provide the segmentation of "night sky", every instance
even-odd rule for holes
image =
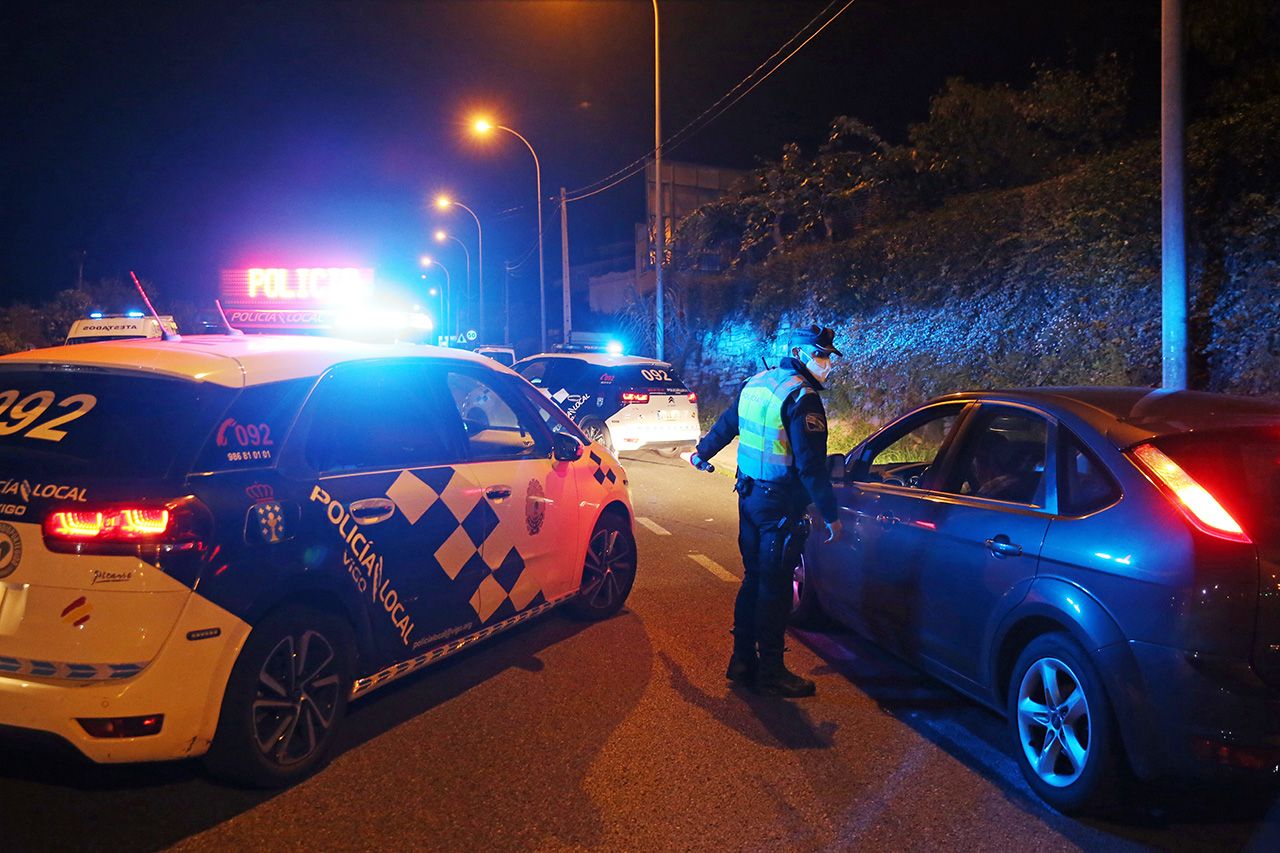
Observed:
[[[0,12],[0,53],[4,55],[0,299],[35,301],[75,282],[78,253],[84,250],[86,279],[120,275],[132,268],[172,293],[212,298],[220,267],[246,265],[348,265],[377,267],[380,276],[411,279],[430,230],[443,221],[469,242],[475,230],[463,213],[442,220],[426,203],[433,192],[447,189],[478,212],[485,224],[487,280],[498,282],[503,259],[522,257],[534,242],[532,159],[515,138],[503,134],[484,143],[469,137],[465,120],[479,108],[526,135],[542,159],[544,196],[585,185],[644,155],[652,146],[652,12],[648,0],[382,2],[378,0],[240,3],[10,2]],[[856,0],[846,13],[747,98],[667,158],[746,168],[793,140],[813,151],[834,115],[857,115],[897,139],[927,112],[928,99],[948,76],[1024,82],[1033,61],[1086,64],[1101,51],[1114,49],[1137,60],[1139,93],[1158,79],[1157,0]],[[827,0],[662,0],[664,129],[670,134],[697,115],[829,4]],[[643,186],[639,178],[569,209],[574,262],[595,247],[629,239],[642,215]],[[558,224],[548,217],[548,282],[559,278]],[[462,257],[440,252],[458,276]]]

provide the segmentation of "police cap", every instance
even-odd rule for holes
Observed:
[[[816,325],[810,325],[806,327],[797,327],[792,331],[789,342],[789,347],[810,346],[816,347],[825,354],[844,355],[834,345],[835,334],[833,329]]]

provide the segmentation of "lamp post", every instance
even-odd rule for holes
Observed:
[[[483,234],[480,219],[472,209],[463,203],[444,195],[439,195],[435,202],[437,208],[443,211],[453,207],[459,207],[468,213],[476,224],[478,246],[477,269],[479,307],[479,339],[485,342],[485,307],[483,265]]]
[[[470,275],[471,271],[470,254],[465,244],[459,239],[449,234],[442,229],[437,229],[433,234],[435,241],[442,244],[447,240],[452,240],[458,244],[462,249],[464,253],[465,263],[465,304],[467,308],[467,312],[468,322],[470,322],[471,312],[471,299],[470,286],[471,280]]]
[[[477,134],[484,135],[496,129],[512,134],[525,144],[533,158],[535,166],[537,224],[540,298],[540,339],[542,352],[547,350],[547,343],[546,296],[542,238],[543,234],[540,162],[533,147],[524,136],[509,127],[494,124],[486,119],[477,119],[473,124],[473,129]]]
[[[662,186],[662,152],[660,90],[659,13],[657,0],[652,0],[654,19],[654,133],[655,147],[654,160],[655,182],[655,311],[656,359],[664,360],[664,289],[663,262],[665,254],[665,231]]]
[[[451,277],[447,268],[438,261],[429,256],[424,255],[421,259],[421,264],[425,269],[434,266],[438,267],[445,273],[445,299],[449,306],[452,306],[451,283]],[[445,327],[446,337],[448,334],[449,315],[453,313],[447,306],[446,310]],[[457,330],[455,326],[455,335]]]

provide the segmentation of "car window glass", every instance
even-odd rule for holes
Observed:
[[[1043,505],[1043,492],[1047,439],[1047,423],[1044,418],[1032,413],[1000,407],[983,407],[966,437],[943,490],[958,494],[1026,504]]]
[[[534,385],[540,387],[545,384],[551,363],[550,359],[539,359],[532,361],[523,363],[515,367],[521,376]]]
[[[307,393],[316,381],[314,377],[249,386],[243,390],[217,425],[194,467],[195,471],[216,471],[249,468],[269,467],[275,464],[283,441]]]
[[[500,376],[486,376],[477,372],[450,371],[447,375],[447,387],[462,422],[471,460],[488,460],[531,458],[549,454],[550,448],[544,433],[514,386],[505,388]]]
[[[529,395],[529,399],[545,426],[552,432],[567,432],[587,442],[587,439],[575,422],[563,410],[542,394],[535,393]]]
[[[924,475],[934,463],[942,446],[955,425],[963,405],[941,407],[925,415],[925,420],[907,424],[896,430],[883,436],[878,446],[873,446],[868,479],[895,485],[918,486]]]
[[[1093,454],[1087,450],[1079,440],[1065,430],[1060,430],[1059,474],[1057,482],[1059,514],[1079,516],[1094,512],[1114,502],[1119,496],[1119,489],[1109,473]]]
[[[321,382],[307,408],[313,409],[304,452],[309,463],[319,472],[339,472],[425,466],[451,463],[463,458],[455,412],[441,397],[437,380],[431,370],[424,365],[380,364],[336,369]]]

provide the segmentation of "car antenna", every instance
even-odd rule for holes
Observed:
[[[162,340],[170,341],[173,340],[181,340],[181,336],[175,332],[170,333],[156,311],[135,272],[131,270],[130,275],[147,308],[156,320],[160,328]]]
[[[229,336],[235,336],[244,337],[242,331],[231,326],[219,299],[215,299],[214,301],[224,328]]]

